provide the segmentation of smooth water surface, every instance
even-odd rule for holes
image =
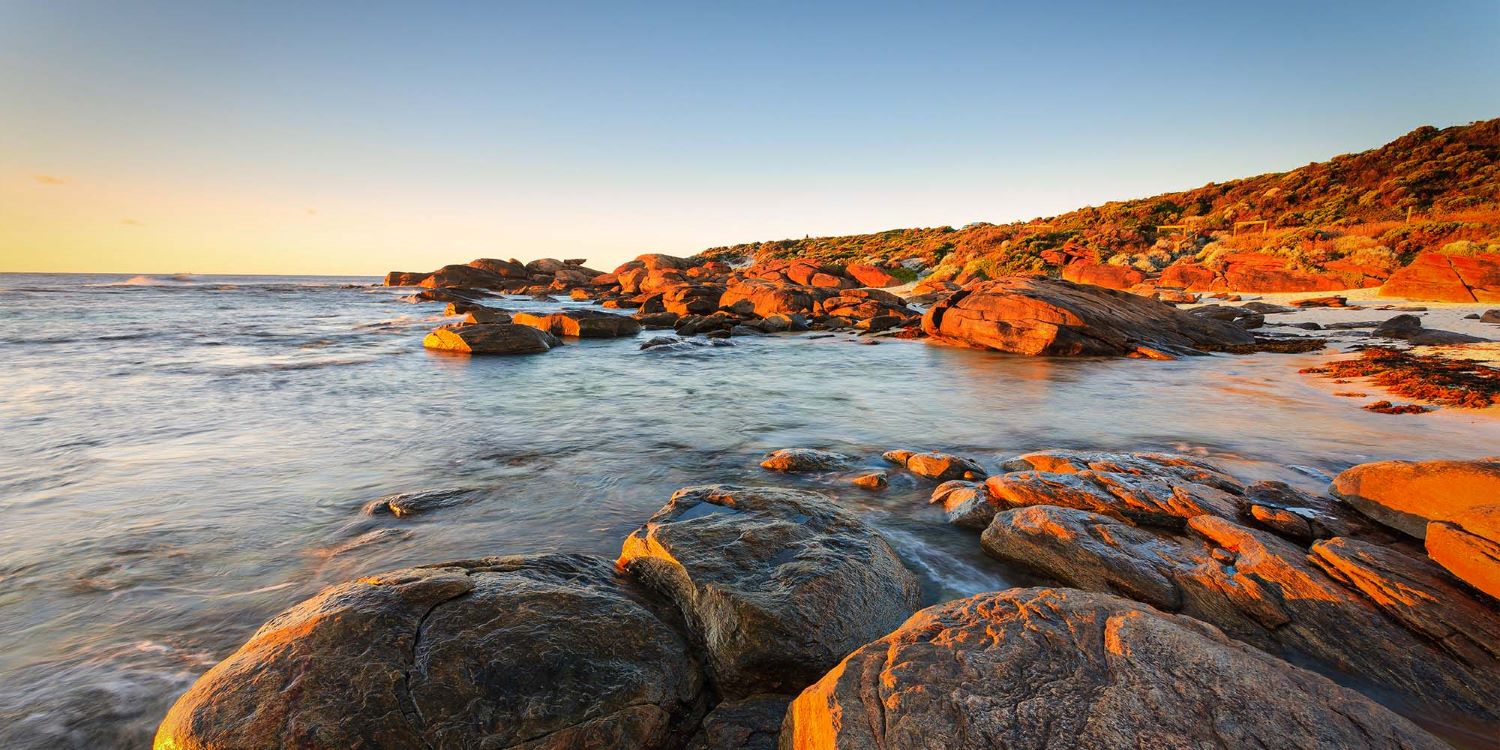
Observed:
[[[925,500],[931,486],[897,474],[884,494],[857,490],[843,476],[789,477],[758,469],[761,454],[785,446],[823,447],[860,455],[873,467],[888,448],[941,449],[973,456],[990,466],[1018,452],[1053,447],[1187,450],[1215,458],[1244,479],[1279,478],[1316,490],[1347,465],[1377,458],[1475,458],[1500,446],[1500,426],[1489,417],[1446,412],[1420,416],[1372,415],[1295,372],[1317,356],[1202,357],[1177,361],[1028,359],[889,339],[871,347],[844,336],[735,338],[736,347],[641,352],[635,341],[583,341],[541,355],[485,358],[427,353],[421,336],[441,320],[442,305],[407,303],[365,278],[0,275],[0,637],[0,748],[143,747],[175,695],[271,616],[333,582],[400,566],[487,555],[563,550],[614,556],[623,537],[683,486],[713,481],[822,488],[878,526],[925,580],[931,602],[1026,581],[980,554],[975,533],[949,527]],[[383,494],[448,487],[485,489],[480,501],[407,519],[367,518],[360,506]],[[516,309],[540,306],[519,297],[498,303]]]

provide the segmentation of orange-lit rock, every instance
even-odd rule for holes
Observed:
[[[1399,610],[1401,604],[1371,595],[1383,588],[1423,586],[1434,579],[1435,566],[1424,558],[1397,552],[1395,557],[1349,554],[1361,545],[1353,540],[1322,542],[1328,556],[1338,555],[1338,577],[1333,577],[1300,546],[1214,515],[1194,515],[1183,534],[1141,528],[1105,515],[1051,505],[1035,505],[998,513],[982,536],[982,548],[990,555],[1044,574],[1070,587],[1121,594],[1167,611],[1188,615],[1218,627],[1228,635],[1275,654],[1314,661],[1447,713],[1467,716],[1492,724],[1500,720],[1500,662],[1486,640],[1500,625],[1500,612],[1468,603],[1444,603],[1419,617]],[[1466,619],[1452,624],[1454,644],[1435,647],[1429,622],[1447,617],[1446,613],[1461,612]],[[1424,587],[1414,600],[1440,602],[1456,593],[1449,587]]]
[[[1470,586],[1500,601],[1500,503],[1473,507],[1459,513],[1450,520],[1434,521],[1428,525],[1425,543],[1428,554],[1437,563]]]
[[[514,323],[539,329],[557,336],[592,338],[609,338],[636,335],[641,329],[641,324],[633,318],[590,309],[573,309],[551,313],[517,312],[511,317]]]
[[[903,282],[884,267],[868,264],[860,264],[856,263],[845,266],[845,272],[862,286],[867,287],[887,287],[899,285]]]
[[[560,344],[557,338],[549,333],[532,327],[505,323],[495,323],[436,328],[423,339],[424,348],[445,351],[479,354],[527,354],[544,352]]]
[[[1496,503],[1500,495],[1500,458],[1471,461],[1385,461],[1358,465],[1339,474],[1332,484],[1331,492],[1374,520],[1418,538],[1426,536],[1428,521],[1452,521],[1471,508]]]
[[[1061,274],[1063,279],[1080,284],[1089,284],[1119,290],[1125,290],[1145,280],[1145,275],[1137,269],[1126,266],[1102,264],[1087,260],[1076,260],[1063,267]]]
[[[710,485],[679,490],[665,507],[625,540],[619,563],[627,572],[676,601],[707,650],[715,686],[729,699],[760,693],[794,693],[814,681],[849,652],[899,626],[918,606],[920,586],[889,546],[875,531],[826,496],[798,490]]]
[[[1242,328],[1218,321],[1198,318],[1155,301],[1121,291],[1045,278],[1013,276],[994,281],[974,283],[934,304],[923,318],[923,330],[938,341],[1030,355],[1144,355],[1148,356],[1252,344],[1255,339]]]
[[[882,455],[887,461],[904,467],[909,471],[920,476],[941,481],[960,479],[983,479],[988,473],[973,459],[936,452],[921,453],[904,450],[891,450]]]
[[[729,285],[720,298],[720,308],[744,315],[763,317],[780,314],[811,313],[815,301],[820,300],[827,292],[818,293],[807,287],[790,286],[757,279],[747,279]]]
[[[205,674],[170,710],[155,736],[156,750],[295,747],[316,750],[359,748],[488,747],[557,750],[591,747],[679,748],[702,715],[708,698],[706,681],[674,608],[640,585],[619,576],[607,560],[572,554],[490,558],[394,571],[336,586],[270,620],[240,649]]]
[[[1445,255],[1438,253],[1423,253],[1407,266],[1394,272],[1381,288],[1380,295],[1420,300],[1459,302],[1489,302],[1500,301],[1500,254],[1485,254],[1467,257]]]
[[[504,287],[504,279],[493,272],[465,265],[448,265],[439,269],[418,282],[419,286],[430,288],[458,288],[491,289]]]
[[[418,286],[424,280],[431,275],[430,272],[411,272],[391,271],[386,276],[383,283],[387,286]]]
[[[947,750],[988,750],[992,748],[1214,748],[1283,747],[1335,749],[1349,747],[1442,749],[1446,745],[1405,719],[1326,678],[1236,642],[1193,618],[1170,615],[1119,597],[1070,590],[1034,588],[983,594],[924,609],[894,632],[858,650],[795,699],[788,710],[780,747],[802,750],[864,750],[868,748],[943,748]]]

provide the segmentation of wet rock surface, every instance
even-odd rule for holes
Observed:
[[[449,747],[540,748],[619,747],[678,748],[706,709],[705,678],[671,606],[617,573],[607,560],[575,555],[491,558],[395,571],[334,587],[267,622],[244,647],[204,675],[172,708],[156,735],[157,749],[186,750],[229,747],[382,748]]]
[[[833,470],[842,468],[852,463],[853,458],[843,454],[825,450],[805,448],[790,448],[774,451],[766,456],[761,463],[761,467],[769,470],[783,472],[804,472]]]
[[[1447,521],[1476,506],[1493,504],[1500,496],[1500,458],[1477,461],[1391,461],[1363,464],[1347,470],[1336,477],[1330,489],[1331,493],[1374,520],[1417,538],[1425,537],[1429,521]]]
[[[919,583],[880,536],[825,495],[806,491],[714,485],[680,490],[647,524],[626,538],[619,561],[623,569],[678,603],[707,651],[715,686],[727,699],[761,693],[794,693],[814,681],[852,650],[894,629],[919,607]]]
[[[922,610],[892,634],[858,650],[797,698],[788,710],[781,748],[991,748],[1156,747],[1443,748],[1444,744],[1401,717],[1324,678],[1236,642],[1195,619],[1167,614],[1114,596],[1058,589],[1013,589],[1002,593],[983,594]]]
[[[550,333],[528,326],[505,323],[490,324],[474,324],[435,329],[424,338],[423,344],[425,348],[444,351],[478,354],[528,354],[545,352],[562,343]]]

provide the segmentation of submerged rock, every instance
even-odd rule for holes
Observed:
[[[208,672],[174,704],[158,731],[155,746],[161,750],[292,747],[337,750],[360,748],[476,747],[546,749],[601,747],[678,748],[706,708],[706,681],[673,608],[642,587],[618,575],[607,560],[574,554],[489,558],[401,570],[335,586],[272,619],[240,649]]]
[[[561,343],[555,336],[532,327],[505,323],[473,324],[435,329],[424,338],[423,345],[428,349],[479,354],[524,354],[545,352]]]
[[[387,495],[368,502],[361,510],[367,515],[391,515],[399,518],[471,502],[477,498],[479,490],[455,488]]]
[[[856,486],[872,490],[877,490],[886,488],[889,484],[888,475],[885,471],[872,471],[855,476],[851,481]]]
[[[1127,355],[1158,357],[1255,343],[1253,336],[1237,325],[1191,315],[1161,303],[1129,293],[1041,277],[1007,277],[999,280],[972,284],[933,305],[923,318],[923,329],[936,340],[988,349],[1031,355]]]
[[[1494,504],[1500,496],[1500,458],[1469,461],[1387,461],[1362,464],[1344,471],[1335,478],[1330,491],[1345,502],[1376,521],[1418,538],[1425,537],[1429,521],[1447,521],[1476,506]]]
[[[929,503],[942,505],[949,523],[962,527],[982,530],[988,526],[998,509],[996,502],[987,491],[983,483],[960,480],[950,480],[934,488]]]
[[[803,472],[832,470],[845,467],[853,461],[852,457],[831,451],[803,448],[790,448],[776,450],[764,457],[760,465],[765,469],[784,472]]]
[[[1171,615],[1114,596],[1057,589],[1010,589],[923,609],[896,631],[856,651],[796,699],[788,709],[781,747],[805,749],[938,748],[949,750],[1158,747],[1187,748],[1442,748],[1446,745],[1396,714],[1325,678],[1228,639],[1217,630],[1191,618]]]
[[[919,606],[919,582],[875,531],[821,494],[796,490],[710,485],[679,490],[665,507],[626,539],[619,562],[622,568],[676,601],[706,648],[715,685],[729,699],[759,693],[792,693],[810,684],[852,650],[894,629]]]

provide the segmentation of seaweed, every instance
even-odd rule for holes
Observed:
[[[1371,347],[1356,358],[1329,362],[1326,366],[1305,368],[1299,372],[1336,378],[1335,382],[1347,382],[1348,378],[1362,377],[1396,395],[1422,402],[1457,408],[1483,409],[1500,403],[1500,369],[1474,360],[1430,355],[1417,355],[1386,347]],[[1385,410],[1393,407],[1387,402],[1378,402],[1364,408],[1385,413],[1413,413]]]

